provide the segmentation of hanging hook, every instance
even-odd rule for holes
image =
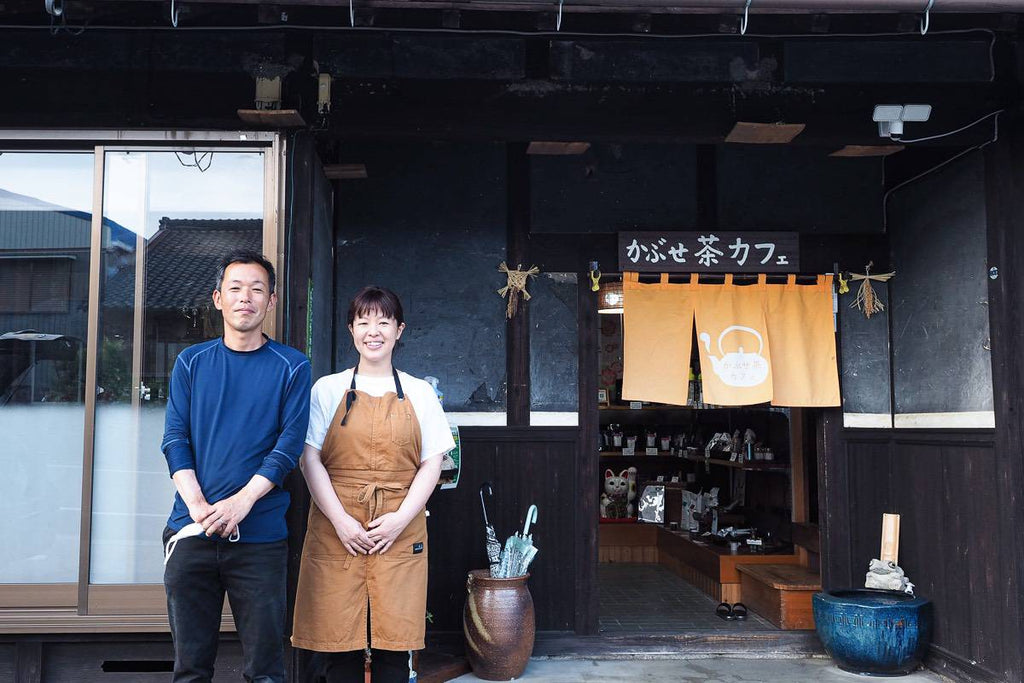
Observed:
[[[741,35],[745,35],[747,30],[748,24],[749,14],[749,10],[753,0],[746,0],[746,2],[743,15],[741,19],[740,30]]]
[[[58,17],[62,15],[64,10],[64,0],[60,0],[59,4],[57,4],[56,0],[44,0],[44,6],[47,13],[54,17]]]
[[[926,35],[929,29],[930,21],[930,11],[934,4],[934,0],[928,0],[920,25],[920,32],[922,36]]]
[[[354,28],[354,0],[349,0],[350,20],[350,26]]]
[[[538,514],[537,507],[536,505],[531,505],[528,510],[526,515],[526,519],[523,530],[523,538],[527,536],[530,527],[532,523],[536,523]]]
[[[484,491],[486,490],[489,495],[493,496],[492,486],[490,482],[485,482],[480,486],[479,495],[483,512],[485,526],[489,525],[486,508],[484,500]]]
[[[170,19],[172,27],[176,28],[178,27],[178,23],[180,8],[176,8],[175,4],[175,0],[171,0],[170,13]]]
[[[563,6],[564,0],[559,0],[559,4],[558,13],[556,20],[556,31],[560,31],[562,20],[563,10]]]

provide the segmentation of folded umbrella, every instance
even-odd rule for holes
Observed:
[[[497,538],[493,525],[489,523],[484,498],[484,490],[486,489],[489,495],[493,495],[492,487],[490,482],[485,482],[481,485],[479,493],[485,526],[485,545],[489,563],[491,578],[496,577],[500,563],[501,545]]]
[[[532,544],[532,536],[529,532],[530,525],[537,520],[537,506],[532,504],[528,510],[522,534],[516,532],[507,539],[500,564],[498,578],[512,578],[524,575],[526,568],[538,551]]]

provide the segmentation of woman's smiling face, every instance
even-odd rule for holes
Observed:
[[[355,316],[349,329],[353,339],[353,343],[362,360],[374,365],[390,363],[395,346],[405,327],[405,323],[399,324],[394,318],[386,317],[376,310],[371,310]]]

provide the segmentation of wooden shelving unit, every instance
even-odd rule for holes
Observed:
[[[785,472],[789,470],[788,464],[771,461],[732,461],[719,458],[706,458],[698,456],[689,455],[685,455],[681,458],[690,462],[705,463],[709,463],[713,465],[751,471],[776,471]]]

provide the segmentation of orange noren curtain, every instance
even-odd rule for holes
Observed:
[[[773,381],[768,330],[766,322],[767,296],[766,275],[759,275],[757,285],[735,286],[731,274],[725,276],[725,283],[721,285],[701,285],[697,288],[696,307],[696,319],[704,401],[710,404],[733,406],[770,402],[773,395]]]
[[[827,407],[840,405],[840,395],[834,326],[831,275],[819,275],[815,285],[796,285],[795,275],[790,275],[786,284],[768,285],[768,335],[771,340],[771,366],[774,383],[772,405],[798,407]]]
[[[624,364],[622,396],[624,400],[650,401],[678,405],[687,405],[696,276],[692,276],[690,284],[673,284],[668,282],[668,274],[662,274],[660,283],[644,284],[638,282],[638,273],[625,273],[623,277],[623,342]]]

